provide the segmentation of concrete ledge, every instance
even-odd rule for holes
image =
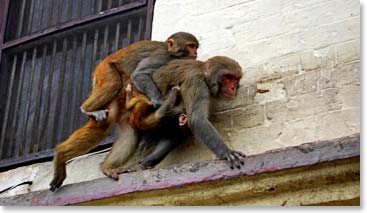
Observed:
[[[336,180],[340,177],[338,183],[345,184],[346,189],[350,188],[353,192],[351,196],[347,196],[341,200],[348,200],[353,204],[359,204],[359,165],[360,145],[360,135],[356,134],[341,138],[304,144],[299,146],[269,151],[258,155],[248,156],[245,163],[245,167],[240,170],[231,170],[225,162],[219,161],[198,162],[189,164],[177,165],[164,169],[155,169],[120,175],[120,180],[116,182],[108,178],[103,178],[81,183],[66,185],[54,193],[44,190],[0,199],[0,204],[4,206],[15,205],[74,205],[78,204],[97,205],[220,205],[219,201],[215,203],[197,202],[196,197],[191,197],[184,202],[169,202],[168,198],[176,196],[172,192],[166,200],[159,199],[155,201],[146,196],[143,202],[134,202],[130,199],[124,199],[120,196],[130,197],[139,192],[147,195],[155,191],[180,189],[190,194],[189,187],[202,184],[217,184],[221,185],[227,181],[233,181],[243,184],[254,183],[245,181],[243,178],[254,178],[269,174],[280,181],[288,179],[284,177],[296,172],[288,169],[302,169],[297,172],[306,172],[313,166],[320,169],[320,163],[326,168],[333,166],[327,171],[323,169],[317,171],[324,171],[326,180],[331,180],[329,174]],[[299,181],[291,182],[287,185],[295,184],[302,185],[303,179],[307,180],[307,173],[298,177]],[[256,194],[254,185],[243,192],[247,196],[251,197],[251,193]],[[317,202],[322,203],[337,202],[337,199],[328,199]],[[308,180],[309,183],[313,183],[316,188],[321,186],[316,181]],[[333,169],[338,165],[348,165],[343,171],[343,166],[339,169]],[[217,194],[208,200],[220,200]],[[247,205],[246,203],[238,202],[230,205]],[[336,181],[332,181],[323,187],[334,185]],[[304,205],[318,204],[316,202],[309,202]],[[322,189],[328,193],[332,189]],[[167,197],[166,193],[157,197]],[[237,191],[236,187],[231,186],[232,190]],[[337,197],[343,197],[341,191]],[[273,205],[280,205],[283,203],[276,203]],[[350,183],[346,180],[355,181]],[[316,175],[319,179],[322,176]],[[270,188],[270,192],[275,191]]]

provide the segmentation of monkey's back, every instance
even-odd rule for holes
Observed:
[[[158,69],[154,72],[152,76],[153,80],[163,95],[166,95],[173,86],[180,85],[184,82],[194,78],[199,79],[204,79],[204,74],[199,70],[204,66],[204,62],[195,60],[190,60],[172,60],[166,65]]]
[[[167,49],[167,45],[165,42],[153,41],[143,40],[145,41],[139,41],[132,44],[113,53],[103,59],[101,63],[97,66],[95,70],[99,69],[99,67],[103,67],[107,64],[114,64],[117,68],[119,72],[126,72],[130,74],[135,70],[139,62],[143,59],[148,57],[164,55],[168,55]]]

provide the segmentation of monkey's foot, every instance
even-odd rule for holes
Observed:
[[[102,172],[108,177],[112,179],[117,181],[119,178],[119,174],[118,174],[116,169],[112,168],[107,168],[101,167]]]
[[[147,141],[145,140],[141,140],[139,143],[137,150],[137,153],[140,155],[142,155],[147,152],[147,151],[149,147],[149,145]]]
[[[121,167],[117,168],[103,168],[101,167],[102,172],[108,177],[114,180],[118,181],[119,179],[119,174],[128,173],[137,171],[137,169],[131,168],[125,168]]]
[[[99,110],[91,112],[87,112],[81,108],[80,108],[82,112],[83,113],[94,118],[97,121],[102,121],[106,119],[107,119],[108,114],[108,110]]]
[[[160,162],[160,161],[156,159],[152,159],[148,157],[140,161],[139,162],[140,165],[143,170],[150,169],[152,168]]]
[[[136,172],[137,170],[138,169],[131,167],[127,167],[129,168],[118,168],[117,171],[118,174],[128,173],[132,172]]]
[[[235,166],[238,170],[239,169],[244,165],[244,158],[246,157],[245,154],[242,153],[237,151],[231,151],[225,154],[224,155],[222,159],[226,160],[230,166],[232,170]]]
[[[60,188],[60,187],[65,179],[66,177],[66,171],[64,170],[62,171],[56,171],[53,179],[50,184],[50,191],[54,192],[56,189]]]

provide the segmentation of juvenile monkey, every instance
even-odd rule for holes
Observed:
[[[239,168],[244,162],[244,154],[229,149],[217,131],[208,120],[210,103],[210,97],[225,99],[233,99],[236,95],[239,82],[242,77],[242,69],[236,61],[227,57],[220,56],[216,56],[205,62],[190,60],[175,60],[170,62],[165,66],[160,68],[153,73],[152,77],[161,92],[163,97],[168,97],[161,107],[155,111],[147,99],[138,95],[129,101],[128,106],[131,111],[130,122],[135,129],[147,131],[163,131],[158,133],[161,139],[153,152],[147,157],[140,162],[143,168],[150,168],[156,165],[164,159],[170,151],[180,143],[180,139],[188,135],[188,132],[179,132],[177,115],[186,112],[188,117],[183,124],[188,120],[188,126],[192,133],[200,142],[205,144],[216,154],[219,159],[224,159],[229,163],[231,168],[235,167]],[[181,98],[174,99],[171,88],[176,85],[180,85]],[[158,123],[163,121],[165,117],[177,117],[164,125]],[[117,173],[124,171],[122,167]],[[116,142],[115,148],[119,146]]]
[[[96,119],[89,119],[85,125],[71,134],[65,141],[57,146],[54,158],[54,177],[50,184],[50,190],[54,191],[61,186],[66,176],[66,162],[72,158],[85,154],[97,146],[111,131],[114,124],[118,124],[116,141],[113,143],[126,144],[122,147],[113,148],[108,156],[101,165],[101,169],[106,175],[111,177],[116,174],[114,168],[124,162],[136,148],[136,137],[135,132],[129,124],[129,118],[130,112],[126,110],[125,103],[125,99],[126,93],[125,89],[131,77],[137,79],[138,86],[152,101],[155,107],[160,106],[160,94],[150,77],[154,70],[164,65],[173,59],[195,59],[197,56],[198,41],[192,34],[184,32],[179,32],[170,36],[165,42],[151,41],[143,41],[137,42],[106,57],[95,69],[93,77],[92,91],[81,107],[82,112]],[[143,86],[138,83],[143,81]]]
[[[129,85],[127,89],[127,109],[131,111],[130,120],[130,124],[138,133],[143,138],[139,142],[139,147],[138,152],[147,147],[149,147],[159,141],[159,142],[155,149],[147,156],[143,159],[139,161],[139,163],[143,169],[152,168],[164,159],[169,153],[173,149],[183,142],[188,137],[191,135],[190,131],[187,127],[187,115],[185,114],[184,105],[181,100],[180,89],[178,86],[173,87],[158,109],[155,109],[150,100],[135,89],[133,90]],[[132,169],[120,167],[120,171],[116,173],[122,173],[126,171],[132,171]],[[118,177],[114,175],[113,179],[118,179]]]

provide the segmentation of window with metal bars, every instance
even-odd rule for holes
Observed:
[[[139,40],[150,39],[154,0],[0,0],[0,89],[0,164],[0,171],[8,169],[13,167],[52,158],[55,147],[86,122],[87,118],[80,113],[80,106],[87,96],[91,88],[91,81],[93,69],[104,57],[117,50]],[[113,141],[113,134],[101,144],[108,145]]]

